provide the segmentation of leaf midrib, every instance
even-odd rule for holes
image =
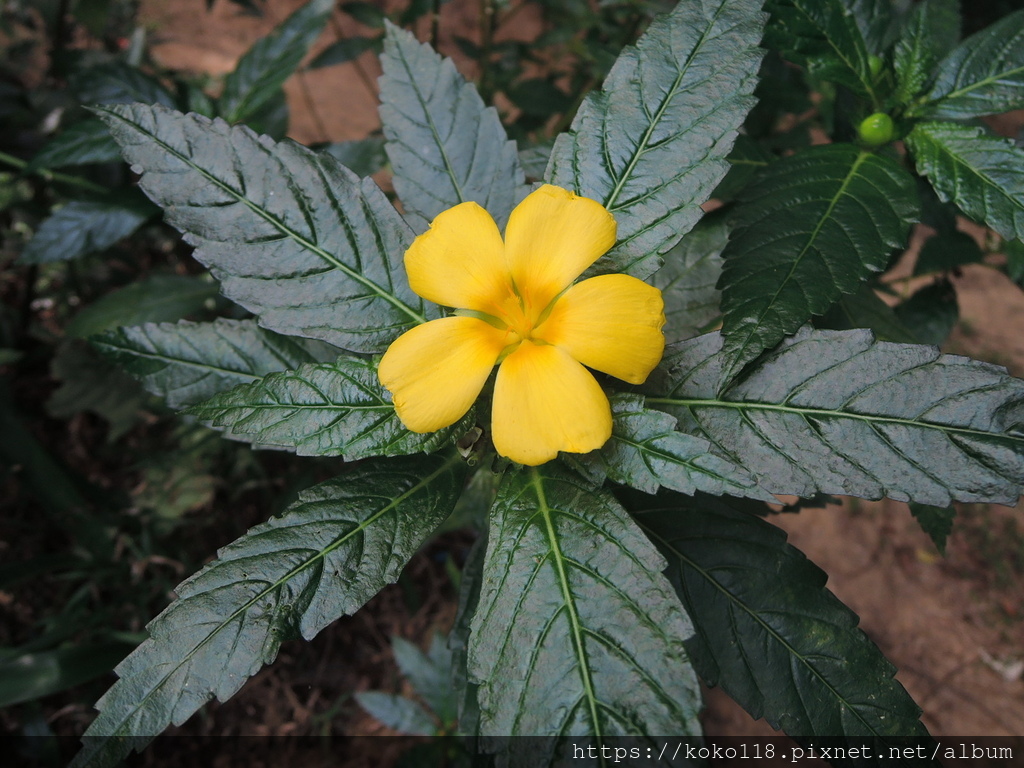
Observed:
[[[393,499],[378,511],[303,563],[298,565],[246,602],[225,619],[185,656],[178,661],[122,719],[116,730],[104,738],[109,740],[122,735],[131,717],[144,708],[149,701],[179,669],[186,664],[219,633],[259,601],[342,546],[351,538],[365,531],[368,527],[414,494],[422,490],[462,459],[457,452],[452,454],[444,464],[404,493]]]
[[[992,440],[1001,440],[1019,444],[1024,450],[1024,435],[1019,436],[1007,433],[995,432],[900,417],[884,416],[841,410],[832,410],[816,408],[806,408],[748,401],[726,401],[714,398],[702,399],[693,398],[647,397],[646,403],[692,408],[721,408],[741,411],[762,410],[796,414],[806,419],[815,417],[830,418],[845,418],[869,423],[894,424]]]
[[[569,583],[564,559],[552,521],[552,510],[547,501],[542,477],[536,467],[530,469],[531,480],[538,502],[538,510],[544,521],[545,531],[552,556],[552,561],[555,565],[564,604],[570,620],[573,647],[577,657],[577,663],[582,681],[596,740],[600,743],[604,741],[597,709],[597,701],[588,661],[583,644],[581,623]]]
[[[178,159],[209,182],[243,204],[255,214],[292,240],[350,278],[364,286],[377,296],[385,300],[417,323],[426,323],[426,318],[405,303],[359,272],[353,269],[314,243],[307,239],[233,188],[194,163],[191,159],[174,148],[136,122],[132,122],[117,112],[98,106],[96,109],[119,120],[133,130],[145,136],[167,153]]]

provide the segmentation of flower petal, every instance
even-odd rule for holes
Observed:
[[[495,386],[492,416],[492,440],[499,453],[521,464],[538,465],[555,458],[559,451],[585,453],[601,447],[610,438],[612,425],[610,406],[606,396],[592,375],[564,351],[556,347],[524,341],[499,367]]]
[[[552,185],[544,185],[527,196],[512,212],[505,232],[505,253],[514,283],[526,303],[528,312],[539,313],[564,289],[613,245],[616,238],[616,224],[614,218],[600,203]]]
[[[534,331],[534,336],[560,348],[585,365],[633,384],[642,383],[662,358],[665,342],[662,328],[665,322],[664,307],[661,291],[631,276],[620,274],[609,274],[587,279],[569,288],[555,303],[548,317]]]
[[[475,202],[466,202],[442,212],[435,217],[428,230],[417,237],[405,254],[405,265],[412,290],[423,298],[444,306],[477,310],[494,314],[495,305],[511,293],[510,279],[504,255],[504,247],[499,230],[490,214]]]
[[[397,414],[406,427],[417,433],[431,432],[453,424],[467,412],[479,394],[499,355],[506,345],[506,333],[472,317],[447,317],[416,326],[393,342],[381,360],[378,370],[378,379],[392,394]]]

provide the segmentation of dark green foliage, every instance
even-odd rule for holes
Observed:
[[[506,475],[492,513],[480,595],[469,638],[468,667],[480,707],[479,729],[485,750],[499,752],[510,765],[548,765],[556,754],[569,755],[572,746],[559,739],[537,739],[527,744],[506,739],[518,735],[601,738],[618,735],[644,736],[653,747],[659,734],[697,734],[698,688],[682,643],[692,630],[662,571],[666,563],[611,495],[551,462],[544,466]]]
[[[923,504],[911,503],[909,507],[911,512],[923,529],[933,541],[940,554],[945,556],[947,539],[952,530],[954,521],[957,513],[955,507],[937,507]]]
[[[722,253],[728,241],[729,231],[725,218],[720,215],[703,219],[681,242],[667,253],[664,266],[652,277],[651,282],[661,290],[665,305],[666,324],[663,329],[667,343],[674,343],[696,335],[720,318],[719,305],[721,294],[717,287],[723,266]]]
[[[22,253],[19,264],[40,264],[73,259],[104,250],[132,234],[144,223],[157,213],[157,209],[137,193],[104,199],[69,202],[53,212],[41,225]]]
[[[941,345],[946,339],[959,319],[959,313],[956,292],[952,285],[946,280],[940,280],[917,291],[910,298],[895,308],[895,313],[900,322],[914,334],[916,340],[923,344]]]
[[[973,237],[957,230],[948,232],[940,232],[925,241],[914,265],[914,274],[919,275],[942,271],[950,271],[967,264],[982,262],[984,255]]]
[[[914,5],[909,15],[901,35],[895,46],[894,63],[898,81],[897,98],[905,104],[922,91],[934,77],[935,66],[959,42],[960,18],[959,0],[925,0]]]
[[[111,136],[105,125],[99,119],[86,119],[72,125],[52,139],[33,157],[29,167],[30,171],[66,166],[120,161],[121,155],[120,148]]]

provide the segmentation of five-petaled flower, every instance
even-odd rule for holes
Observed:
[[[616,242],[616,222],[600,203],[548,184],[528,195],[512,212],[503,239],[492,217],[476,203],[465,202],[439,214],[405,253],[405,264],[412,290],[425,299],[456,310],[453,315],[415,326],[392,343],[379,364],[379,381],[391,392],[399,419],[414,433],[432,432],[455,423],[469,410],[483,388],[494,365],[499,364],[493,394],[491,438],[498,453],[522,464],[537,465],[555,458],[559,451],[583,453],[602,447],[612,433],[609,399],[586,366],[634,384],[642,383],[658,363],[664,351],[664,307],[660,291],[627,274],[607,274],[573,282]]]

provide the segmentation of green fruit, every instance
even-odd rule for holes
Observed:
[[[880,146],[889,142],[894,138],[895,128],[892,119],[885,113],[877,112],[870,115],[861,122],[858,131],[859,138],[864,144],[874,147]]]
[[[871,53],[868,60],[870,73],[871,73],[872,79],[877,79],[882,69],[884,63],[881,58]]]

